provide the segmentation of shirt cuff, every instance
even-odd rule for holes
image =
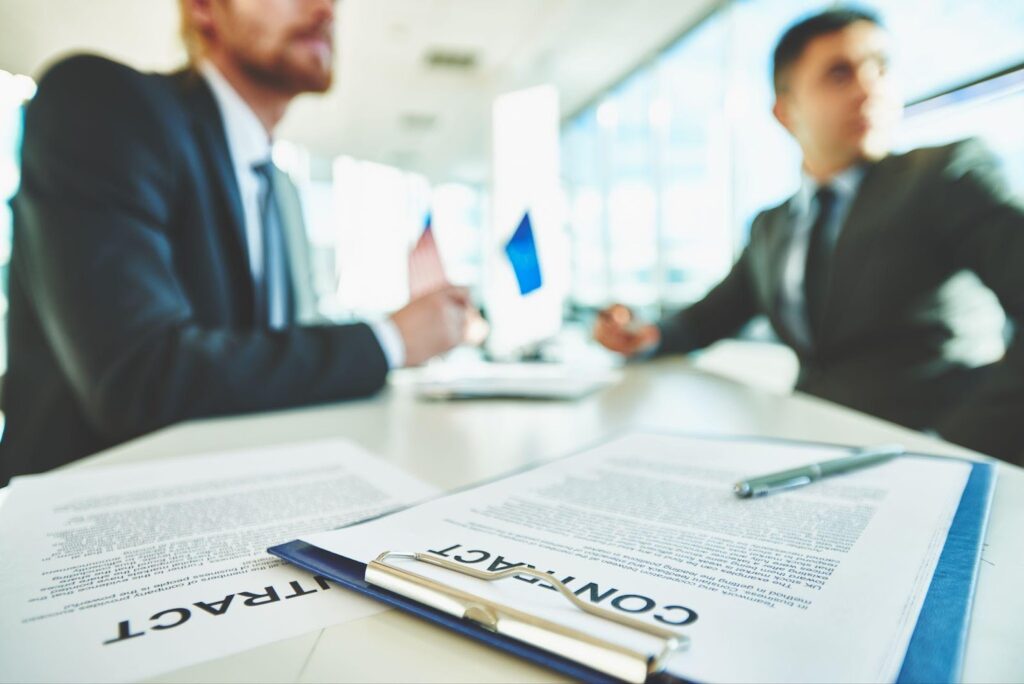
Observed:
[[[660,355],[662,344],[660,340],[656,343],[643,348],[635,353],[632,358],[639,360],[645,360],[653,358]]]
[[[389,370],[402,367],[405,363],[405,345],[398,327],[390,318],[368,323],[382,349],[388,365]]]

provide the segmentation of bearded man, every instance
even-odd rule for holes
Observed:
[[[25,112],[21,188],[12,202],[14,217],[10,278],[9,359],[3,399],[6,427],[0,447],[0,487],[14,475],[45,470],[185,419],[272,410],[370,395],[382,387],[389,368],[417,364],[462,342],[471,310],[465,289],[448,287],[423,297],[378,323],[297,325],[296,284],[301,246],[295,239],[294,212],[282,211],[282,204],[294,190],[270,158],[273,131],[297,94],[327,91],[333,78],[335,4],[329,0],[181,0],[182,28],[190,59],[187,67],[172,74],[144,74],[104,58],[79,54],[49,68]]]

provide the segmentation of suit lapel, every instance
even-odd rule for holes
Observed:
[[[249,249],[245,229],[244,214],[238,183],[228,147],[222,116],[210,90],[202,76],[194,71],[188,70],[175,75],[179,78],[192,119],[192,123],[206,167],[210,172],[215,183],[223,212],[228,222],[227,228],[231,239],[241,255],[245,270],[249,272]]]
[[[773,317],[777,317],[778,307],[782,290],[785,269],[793,234],[793,222],[789,202],[777,208],[768,218],[770,222],[767,248],[768,260],[765,266],[766,276],[766,302]]]
[[[762,304],[772,323],[778,336],[795,348],[802,348],[802,344],[795,339],[780,314],[780,307],[786,262],[791,245],[794,224],[789,201],[764,214],[761,220],[764,221],[763,239],[764,243],[758,251],[764,255],[760,260],[756,277],[759,283]]]
[[[902,179],[907,166],[900,163],[900,157],[890,156],[868,168],[841,229],[831,257],[831,265],[820,330],[814,332],[816,347],[826,346],[841,335],[843,321],[848,319],[844,312],[848,313],[853,297],[858,291],[857,280],[865,271],[866,260],[870,259],[876,241],[885,228],[886,220],[892,211],[893,203],[887,195],[898,195],[903,189]]]

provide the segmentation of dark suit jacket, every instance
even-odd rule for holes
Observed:
[[[364,324],[289,328],[274,333],[254,326],[254,286],[249,267],[240,199],[218,108],[203,79],[194,73],[144,74],[102,58],[79,55],[56,64],[42,79],[25,115],[21,188],[13,200],[14,226],[9,291],[9,360],[3,398],[6,427],[0,447],[0,485],[16,474],[42,471],[177,421],[201,417],[269,410],[368,395],[384,385],[387,362],[372,330]]]
[[[976,140],[889,156],[869,168],[842,229],[833,254],[822,325],[811,349],[800,348],[780,319],[777,305],[783,256],[794,228],[788,203],[760,213],[752,224],[749,244],[727,277],[700,302],[661,323],[664,353],[698,349],[735,332],[756,313],[768,314],[779,336],[797,351],[802,366],[797,389],[915,428],[934,428],[949,440],[1019,463],[1024,452],[1024,337],[1015,335],[1002,361],[982,369],[975,368],[986,347],[1002,344],[999,304],[1020,330],[1024,315],[1024,207],[1010,193],[993,156]]]

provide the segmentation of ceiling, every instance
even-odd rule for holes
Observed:
[[[436,182],[452,180],[484,185],[488,180],[490,107],[496,94],[542,83],[552,83],[559,89],[563,116],[577,110],[698,20],[719,0],[343,0],[339,3],[336,86],[325,96],[303,96],[291,107],[278,136],[304,144],[319,159],[343,154],[420,171]],[[177,0],[0,0],[0,69],[35,76],[58,55],[77,50],[96,51],[127,62],[139,68],[165,70],[181,64],[185,55],[177,38]],[[471,68],[430,67],[425,56],[436,50],[474,58]]]

